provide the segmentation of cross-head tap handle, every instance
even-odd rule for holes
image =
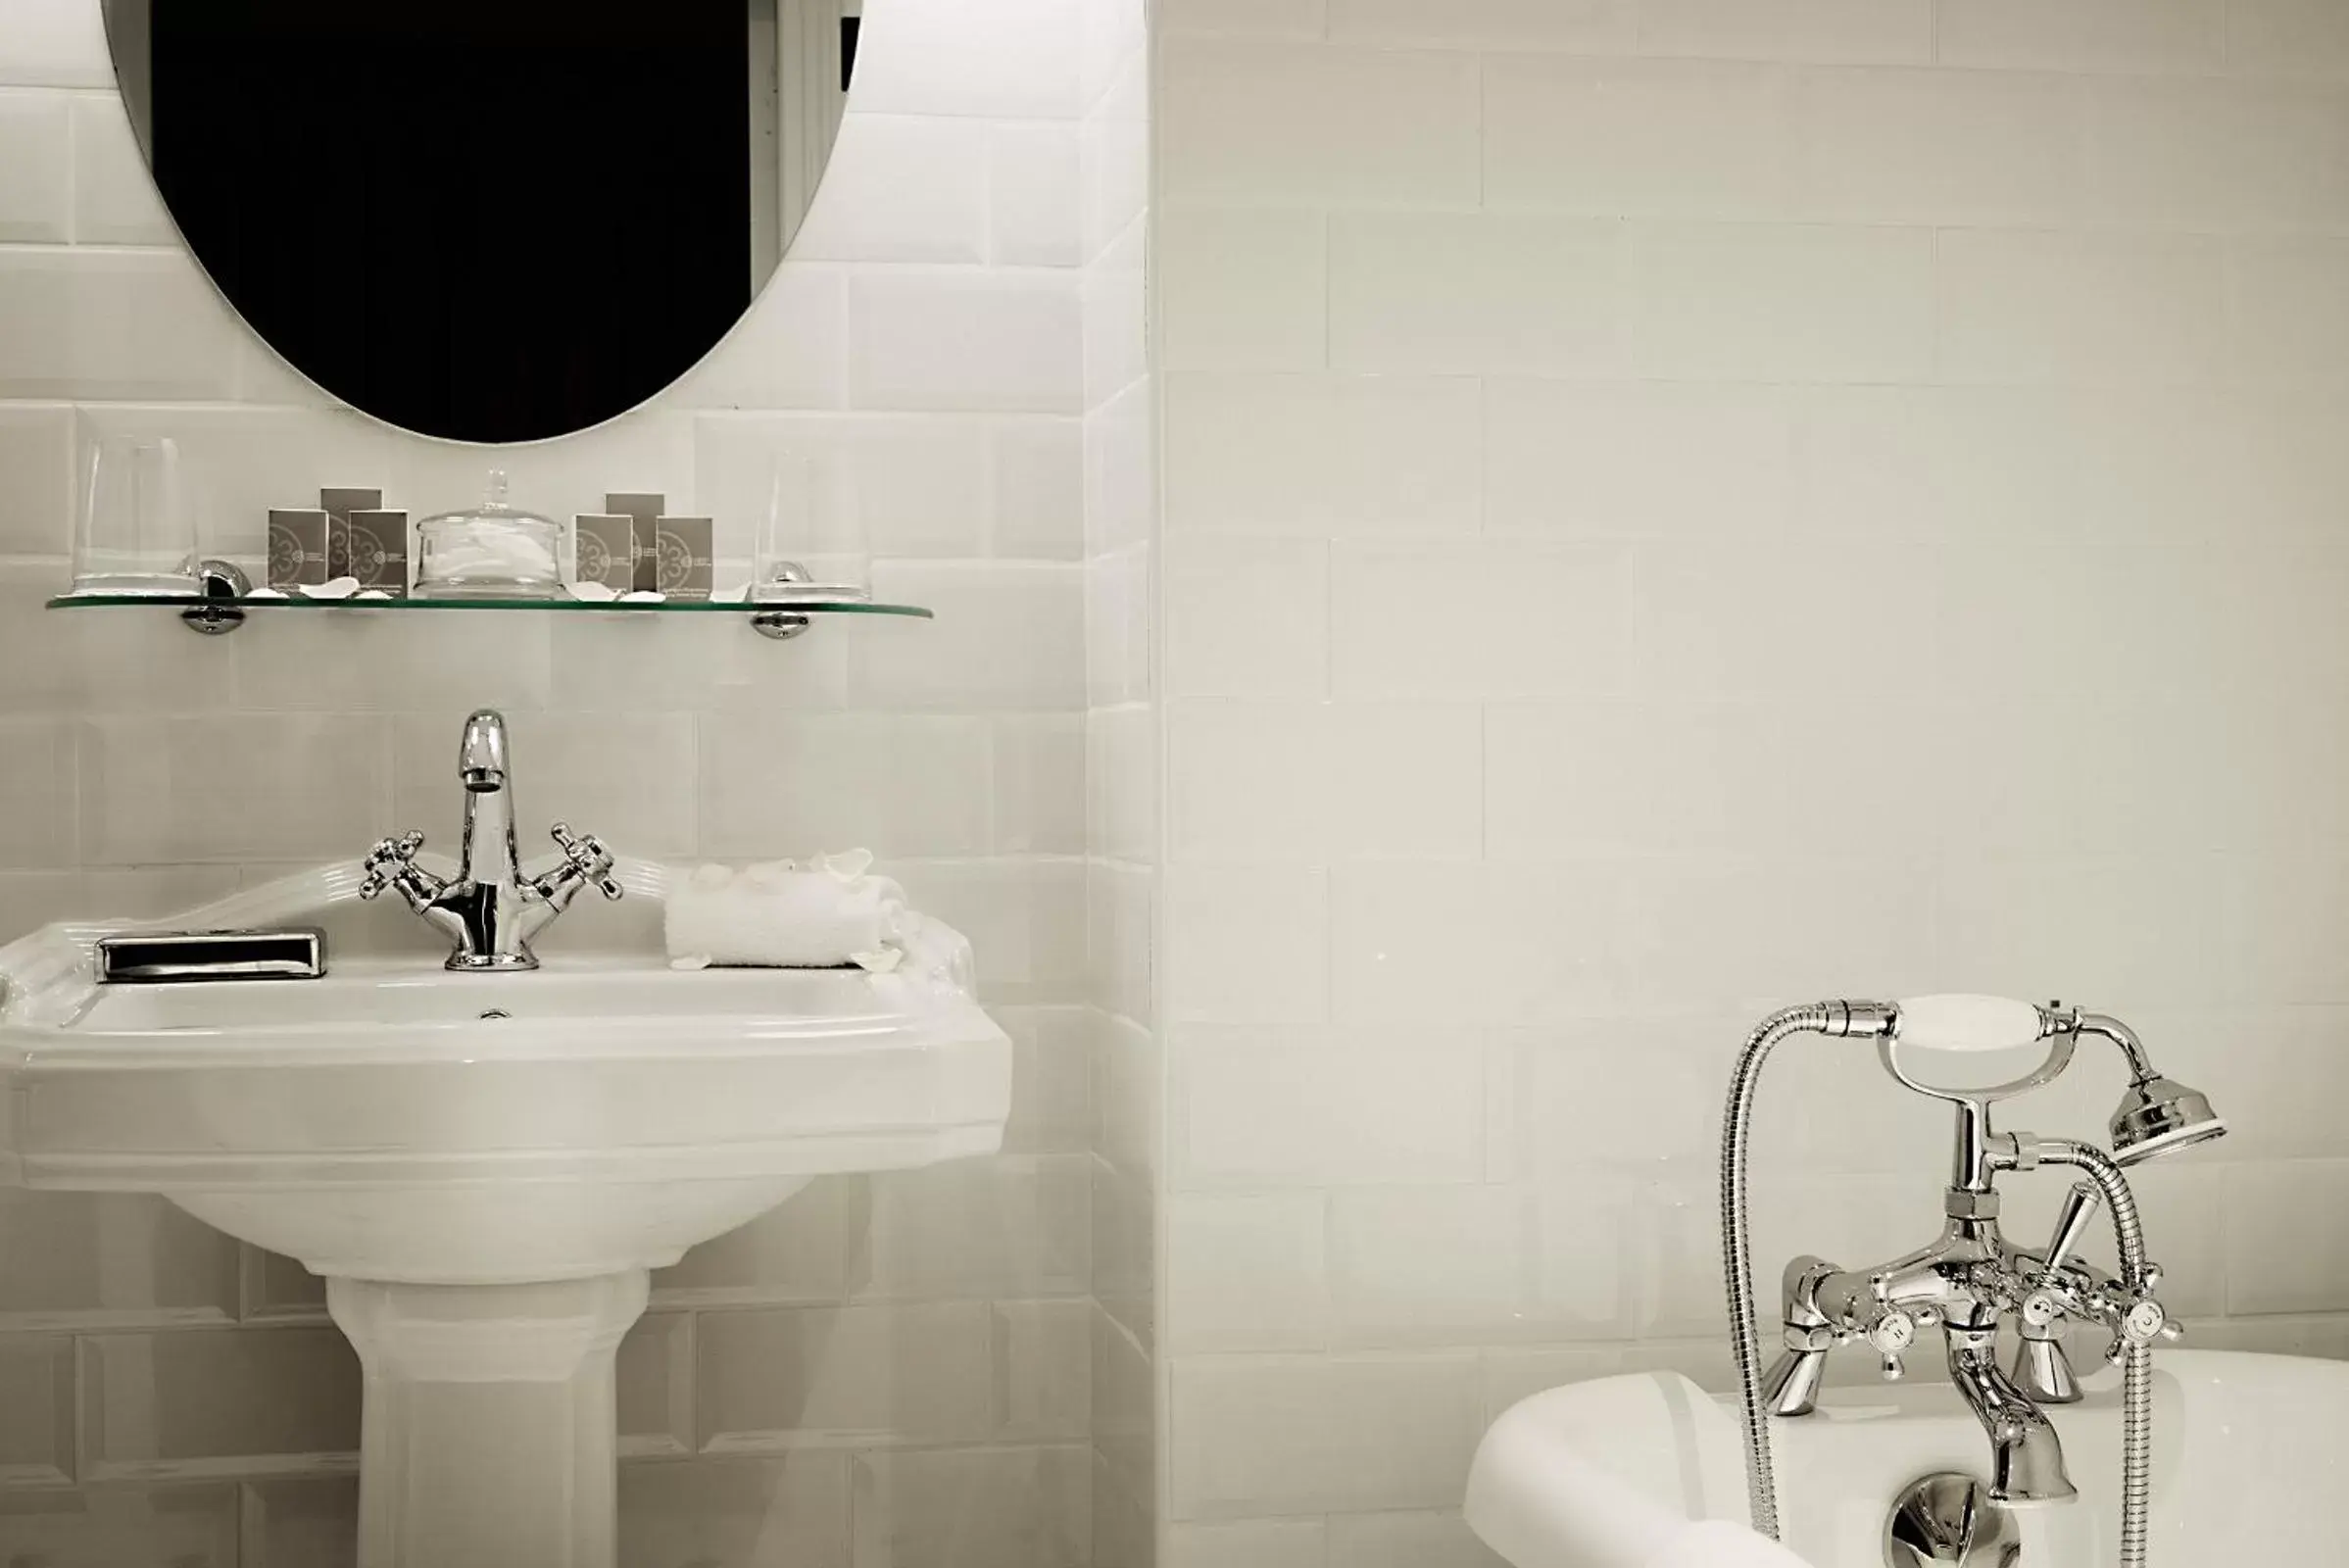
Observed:
[[[365,876],[358,892],[361,900],[372,901],[389,887],[393,876],[412,867],[415,856],[425,841],[421,831],[411,830],[397,839],[387,837],[379,841],[365,861]]]
[[[611,873],[615,862],[612,854],[594,835],[577,835],[566,822],[558,821],[551,827],[551,836],[569,863],[594,884],[608,901],[622,899],[624,890]]]

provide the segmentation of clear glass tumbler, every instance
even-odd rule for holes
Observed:
[[[185,596],[197,592],[198,542],[176,444],[171,439],[117,435],[97,437],[86,449],[82,475],[84,483],[73,542],[73,594]]]
[[[826,465],[809,454],[789,452],[776,455],[770,467],[766,508],[758,529],[750,600],[767,604],[862,602],[871,599],[868,556],[853,511],[826,481],[831,475]]]

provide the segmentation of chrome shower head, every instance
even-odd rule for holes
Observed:
[[[2227,1126],[2202,1093],[2156,1073],[2134,1079],[2110,1121],[2111,1148],[2116,1162],[2128,1167],[2224,1136]]]
[[[2119,1020],[2103,1014],[2075,1013],[2074,1026],[2080,1033],[2096,1035],[2112,1042],[2124,1054],[2131,1081],[2109,1124],[2111,1150],[2116,1162],[2128,1167],[2221,1137],[2227,1131],[2225,1120],[2216,1113],[2205,1095],[2163,1075],[2154,1067],[2136,1034]]]

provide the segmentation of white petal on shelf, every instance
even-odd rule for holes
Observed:
[[[592,582],[580,582],[569,585],[568,591],[573,598],[581,601],[595,603],[609,603],[619,597],[616,591],[607,584]]]
[[[859,848],[819,857],[817,866],[843,882],[852,882],[862,876],[872,865],[875,858],[869,850]]]
[[[341,576],[319,584],[300,586],[302,596],[314,599],[334,600],[349,598],[359,591],[360,585],[357,578],[350,576]]]

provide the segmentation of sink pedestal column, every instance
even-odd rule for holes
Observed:
[[[649,1274],[635,1270],[574,1281],[499,1286],[390,1284],[337,1277],[328,1280],[328,1309],[360,1354],[365,1374],[359,1568],[612,1568],[615,1557],[615,1348],[647,1303]]]

